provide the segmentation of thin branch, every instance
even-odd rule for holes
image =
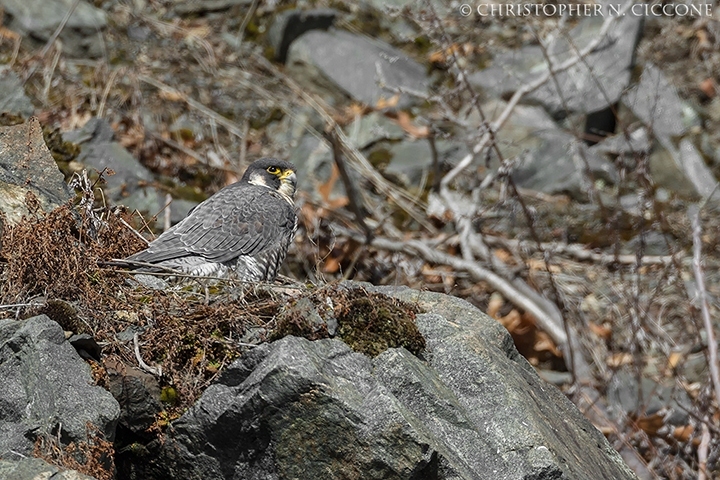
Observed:
[[[697,450],[698,464],[698,480],[707,480],[707,462],[708,450],[711,439],[710,433],[708,427],[708,419],[702,422],[702,431],[700,443]]]
[[[692,219],[693,233],[693,269],[695,280],[697,287],[697,298],[700,304],[703,324],[707,337],[708,362],[715,395],[716,404],[720,407],[720,371],[718,365],[718,350],[709,309],[707,294],[702,267],[702,230],[700,220],[700,209],[696,205],[689,213]]]
[[[65,27],[70,18],[78,6],[81,0],[74,0],[74,1],[69,10],[68,10],[58,26],[46,43],[41,52],[40,56],[43,57],[47,54],[49,50],[60,34]]]
[[[142,74],[137,76],[140,81],[151,85],[184,101],[192,108],[202,113],[227,129],[231,133],[239,138],[243,139],[243,130],[241,126],[234,122],[224,117],[218,113],[186,95],[178,90],[160,81],[146,75]]]
[[[154,375],[161,377],[162,375],[162,369],[160,366],[156,367],[152,367],[145,363],[141,356],[139,346],[138,337],[138,333],[136,332],[133,337],[134,348],[134,352],[139,365],[142,369]]]
[[[418,240],[396,241],[380,237],[376,237],[371,243],[372,247],[392,251],[402,252],[412,255],[419,255],[428,262],[447,265],[457,270],[467,272],[477,281],[487,282],[492,288],[498,291],[515,305],[533,315],[541,329],[548,333],[555,343],[560,346],[566,346],[568,342],[567,334],[561,324],[561,320],[547,313],[538,303],[533,301],[522,292],[517,289],[512,283],[491,271],[481,267],[480,265],[434,249],[423,242]]]
[[[349,201],[349,207],[355,216],[356,220],[366,235],[366,242],[371,241],[374,235],[372,230],[367,224],[366,219],[367,213],[356,185],[352,180],[347,170],[344,158],[341,151],[341,147],[336,134],[335,130],[331,130],[325,134],[325,137],[332,147],[333,157],[336,164],[347,193]]]
[[[488,131],[483,135],[478,143],[473,147],[472,152],[467,155],[449,172],[442,178],[441,185],[444,189],[464,170],[469,166],[475,156],[485,148],[492,136],[493,132],[497,132],[509,118],[522,97],[545,84],[551,77],[572,67],[597,48],[605,38],[610,28],[618,19],[623,17],[627,11],[634,3],[627,1],[617,15],[607,16],[604,21],[596,37],[591,41],[575,56],[566,60],[557,66],[550,64],[548,70],[534,81],[524,85],[515,92],[497,119],[491,123]]]

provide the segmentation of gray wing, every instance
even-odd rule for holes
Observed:
[[[227,263],[241,256],[251,256],[289,244],[296,226],[296,215],[293,207],[278,193],[265,187],[248,184],[234,184],[225,188],[198,206],[183,220],[150,243],[147,249],[129,257],[130,260],[152,263],[156,263],[187,256],[200,256],[210,261],[221,263]]]

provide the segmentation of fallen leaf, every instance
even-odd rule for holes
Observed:
[[[669,357],[668,360],[668,367],[673,370],[676,369],[681,359],[685,358],[684,357],[680,352],[672,352]]]
[[[690,438],[694,432],[694,427],[691,425],[686,425],[684,426],[679,426],[674,429],[672,434],[675,439],[682,442],[687,442]]]
[[[631,353],[622,352],[611,355],[606,361],[606,364],[610,367],[615,368],[632,363],[633,359]]]
[[[709,98],[714,98],[717,93],[717,88],[715,82],[712,78],[706,78],[705,80],[701,81],[699,87],[702,92]]]
[[[379,110],[396,107],[399,102],[399,98],[400,98],[399,94],[396,94],[389,98],[390,99],[381,98],[378,100],[375,106],[376,109]]]
[[[505,302],[503,297],[496,292],[491,295],[490,300],[488,304],[487,313],[490,317],[497,319],[500,309],[504,306]]]
[[[334,187],[339,177],[339,171],[336,164],[333,163],[331,173],[329,179],[325,183],[318,186],[318,191],[326,205],[330,208],[340,208],[345,206],[349,203],[349,199],[345,196],[331,199],[330,197]]]
[[[636,421],[637,426],[650,436],[655,436],[660,428],[664,425],[664,420],[662,415],[656,414],[638,418]]]
[[[414,124],[408,113],[404,111],[399,111],[397,115],[396,121],[401,128],[409,135],[417,139],[423,138],[427,138],[430,133],[429,127],[425,126],[418,126]]]
[[[590,322],[588,325],[590,330],[599,337],[606,341],[610,340],[612,336],[612,332],[611,328],[603,326]]]

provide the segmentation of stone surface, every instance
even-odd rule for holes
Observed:
[[[0,208],[10,225],[19,222],[23,215],[30,213],[25,201],[28,194],[35,195],[42,210],[48,212],[70,200],[72,195],[46,145],[43,137],[42,128],[37,118],[32,117],[27,123],[9,127],[0,127]]]
[[[675,137],[685,134],[691,126],[699,124],[699,119],[691,107],[680,98],[675,88],[669,81],[658,67],[649,63],[644,66],[639,83],[631,88],[622,98],[622,102],[658,137]]]
[[[284,11],[276,15],[272,25],[268,33],[268,40],[273,48],[276,60],[282,63],[286,61],[288,50],[292,42],[302,34],[311,30],[327,30],[333,23],[338,13],[335,9],[320,9],[304,10],[294,9]]]
[[[0,4],[10,18],[9,28],[22,34],[27,34],[43,41],[47,41],[63,20],[67,13],[73,6],[75,0],[0,0]],[[107,16],[104,11],[92,5],[84,0],[80,0],[65,25],[59,37],[62,41],[62,48],[65,53],[74,56],[87,56],[98,57],[102,52],[99,42],[103,40],[96,38],[107,23]]]
[[[34,108],[31,101],[26,95],[19,77],[14,72],[7,68],[0,68],[0,113],[9,113],[27,118],[34,114]]]
[[[96,480],[95,477],[88,476],[73,470],[63,470],[40,459],[36,458],[23,458],[16,461],[0,460],[0,477],[4,480]]]
[[[586,185],[589,180],[586,171],[591,173],[594,180],[601,179],[611,184],[617,182],[617,174],[611,162],[599,153],[591,149],[573,135],[561,129],[545,111],[542,107],[535,106],[517,105],[505,125],[496,134],[496,140],[504,159],[518,158],[512,177],[519,186],[551,194],[567,194],[576,199],[585,200],[588,190]],[[491,101],[482,106],[485,112],[497,112],[504,109],[506,103],[498,101]],[[470,122],[480,122],[474,111],[469,117]],[[493,166],[498,165],[495,153],[491,152],[490,158],[494,160]]]
[[[34,440],[40,434],[57,436],[65,443],[87,440],[87,423],[94,424],[107,440],[112,441],[119,412],[118,404],[106,390],[94,385],[89,366],[79,356],[73,347],[66,341],[61,327],[46,316],[41,315],[21,321],[0,319],[0,376],[3,380],[3,387],[0,391],[0,452],[0,458],[16,458],[17,454],[28,455],[32,453]]]
[[[583,61],[556,75],[556,81],[550,80],[534,91],[525,96],[524,101],[541,104],[552,114],[563,114],[567,111],[589,113],[604,109],[617,101],[629,84],[634,60],[634,52],[642,30],[642,17],[627,15],[611,26],[603,43]],[[530,83],[550,69],[540,46],[532,45],[516,50],[495,55],[491,66],[468,77],[470,81],[496,98],[512,93],[522,86]],[[581,50],[596,37],[605,16],[583,17],[579,24],[569,32],[570,42],[563,36],[558,36],[546,48],[555,66],[576,56],[576,51]]]
[[[291,336],[256,348],[230,366],[191,409],[175,422],[163,444],[154,445],[161,453],[145,464],[146,471],[137,473],[146,478],[265,479],[298,478],[433,479],[630,479],[636,478],[605,439],[556,388],[542,381],[516,350],[507,330],[466,302],[448,296],[403,288],[364,286],[415,304],[427,312],[417,316],[417,324],[428,344],[420,358],[403,349],[389,349],[373,359],[354,352],[342,342],[332,339],[313,341]]]
[[[81,145],[81,151],[76,160],[100,172],[106,169],[113,170],[114,175],[104,174],[105,184],[101,185],[105,195],[113,204],[123,204],[132,210],[136,210],[154,215],[164,207],[164,198],[157,189],[145,186],[154,182],[154,175],[127,151],[123,146],[114,139],[114,131],[107,121],[93,117],[81,129],[64,134],[64,139]]]
[[[344,129],[347,135],[357,148],[362,150],[380,141],[388,140],[395,141],[399,141],[404,139],[406,135],[402,128],[396,122],[379,112],[372,112],[358,118],[351,123]]]
[[[366,37],[339,30],[321,31],[313,30],[296,39],[289,48],[287,61],[288,71],[299,83],[315,90],[319,90],[340,102],[344,95],[356,101],[375,107],[382,100],[390,100],[396,93],[383,87],[399,88],[426,94],[429,83],[425,68],[402,52],[378,40],[371,40]],[[417,98],[406,94],[401,94],[397,107],[405,108],[417,102]]]
[[[140,433],[148,429],[156,420],[156,416],[162,409],[160,402],[160,388],[155,377],[136,368],[125,365],[110,358],[104,362],[109,380],[108,388],[110,392],[120,405],[120,412],[119,425],[134,433]]]
[[[720,196],[716,190],[717,180],[690,139],[681,140],[678,148],[666,137],[661,137],[656,148],[649,157],[650,172],[656,185],[663,187],[681,197],[689,199],[696,199],[705,198],[714,192],[712,200],[717,201]]]
[[[428,182],[428,175],[432,169],[432,152],[429,141],[425,139],[407,140],[387,146],[390,159],[383,172],[387,177],[396,178],[398,183],[407,187],[414,186],[421,186],[422,181]],[[460,143],[442,140],[435,141],[439,166],[441,172],[448,170],[458,163],[468,152],[466,146]]]
[[[251,0],[205,0],[201,2],[194,1],[182,1],[173,6],[173,10],[180,15],[194,15],[226,10],[236,6],[245,6],[251,4]]]

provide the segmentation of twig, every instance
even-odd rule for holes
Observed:
[[[702,423],[702,433],[700,443],[697,450],[698,462],[698,480],[705,480],[707,477],[707,463],[708,449],[711,438],[707,423],[710,420],[706,418]]]
[[[152,367],[145,363],[142,358],[140,352],[138,338],[138,333],[136,332],[133,337],[134,348],[134,352],[139,365],[142,369],[154,375],[162,377],[162,369],[160,366],[156,367]]]
[[[396,241],[381,237],[375,237],[371,243],[373,247],[386,250],[402,252],[412,255],[419,255],[429,262],[448,265],[457,270],[468,272],[475,280],[487,282],[491,287],[498,291],[514,304],[531,314],[536,320],[540,328],[547,332],[556,344],[565,347],[568,343],[567,335],[561,324],[560,319],[555,318],[521,292],[510,282],[493,272],[481,267],[480,265],[434,249],[423,242],[418,240]]]
[[[469,166],[476,154],[483,150],[492,137],[492,133],[499,130],[509,118],[522,97],[545,84],[551,77],[572,67],[597,48],[604,39],[613,23],[624,16],[633,3],[628,1],[619,11],[617,16],[613,15],[606,17],[596,37],[591,41],[573,57],[556,66],[551,64],[546,72],[534,81],[524,85],[515,92],[504,109],[494,122],[490,123],[489,130],[482,137],[469,154],[464,157],[453,169],[444,176],[440,185],[445,188],[464,170]]]
[[[61,48],[57,48],[53,57],[50,68],[45,70],[43,77],[45,82],[42,93],[42,100],[44,104],[48,104],[49,92],[52,85],[52,81],[53,75],[57,66],[62,52]]]
[[[236,46],[234,46],[235,50],[239,50],[244,38],[244,32],[248,25],[257,8],[258,4],[258,0],[252,0],[252,4],[250,6],[239,28],[238,37],[238,41]]]
[[[96,116],[102,119],[104,112],[105,106],[110,92],[120,71],[123,70],[124,72],[124,68],[118,68],[113,70],[104,88],[98,108]]]
[[[67,23],[79,4],[81,0],[74,0],[74,1],[70,8],[56,29],[50,37],[43,48],[41,52],[40,56],[43,57],[47,54],[52,45],[65,27]]]
[[[165,198],[164,216],[163,227],[163,231],[169,230],[171,226],[171,205],[173,201],[172,196],[167,192]]]
[[[718,367],[718,358],[717,345],[709,310],[707,295],[702,268],[702,241],[701,237],[702,231],[700,220],[700,208],[693,204],[689,212],[692,220],[693,232],[693,269],[697,290],[697,298],[700,304],[703,324],[707,337],[708,362],[715,395],[716,404],[720,407],[720,371]]]
[[[8,304],[0,305],[0,309],[6,309],[17,308],[30,307],[41,306],[44,304],[42,303],[20,303],[16,304]]]
[[[242,128],[236,123],[226,118],[197,101],[193,99],[176,89],[160,81],[143,74],[137,76],[139,80],[185,101],[190,107],[195,109],[212,119],[219,124],[223,126],[231,133],[242,139],[243,135]]]
[[[126,227],[136,236],[140,239],[146,244],[149,244],[149,241],[144,237],[136,230],[123,219],[120,215],[116,213],[116,218]]]
[[[635,264],[638,257],[634,254],[629,254],[617,255],[605,253],[599,253],[588,250],[586,246],[579,244],[564,244],[545,242],[538,244],[533,241],[523,241],[515,239],[506,239],[499,237],[483,235],[483,240],[488,244],[505,248],[512,251],[519,249],[533,251],[548,251],[554,254],[566,255],[574,258],[580,261],[589,261],[601,264],[611,264],[615,263],[626,264]],[[668,265],[672,263],[674,258],[681,258],[682,252],[678,252],[675,256],[671,255],[659,255],[655,256],[647,255],[643,255],[642,260],[642,265]]]
[[[325,137],[331,146],[335,163],[336,164],[349,198],[349,207],[355,216],[357,222],[365,233],[366,237],[366,242],[370,242],[373,237],[373,232],[366,222],[367,213],[364,207],[361,196],[355,184],[348,173],[335,130],[331,130],[325,133]]]

